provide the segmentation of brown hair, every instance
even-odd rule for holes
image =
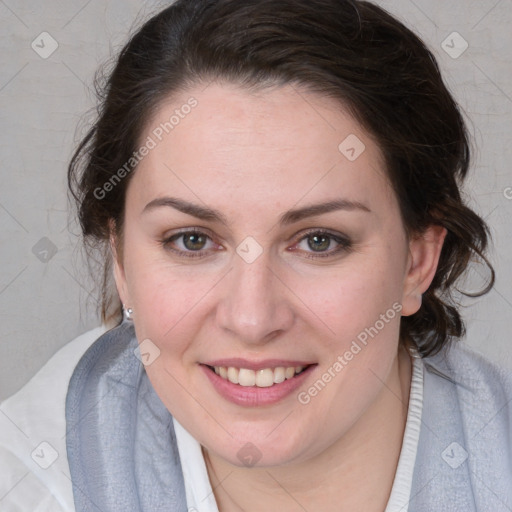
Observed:
[[[418,313],[401,319],[401,340],[412,341],[423,356],[436,353],[449,341],[464,334],[464,325],[452,296],[456,282],[475,256],[483,259],[491,273],[489,284],[476,297],[490,290],[494,282],[494,270],[484,255],[489,233],[485,222],[463,203],[459,188],[468,171],[470,154],[466,128],[458,106],[444,84],[435,58],[416,35],[383,9],[368,2],[349,0],[179,0],[144,24],[123,49],[112,72],[100,89],[99,118],[80,144],[70,163],[68,175],[70,189],[77,203],[84,240],[102,249],[103,281],[102,318],[114,315],[119,320],[119,302],[111,281],[111,259],[108,249],[111,220],[121,234],[126,187],[133,173],[129,173],[105,194],[98,192],[126,163],[134,152],[143,127],[161,102],[172,94],[200,82],[223,79],[249,87],[289,84],[305,86],[309,90],[337,99],[376,139],[385,157],[388,175],[399,201],[404,224],[409,235],[419,234],[432,224],[445,226],[447,233],[437,272]]]

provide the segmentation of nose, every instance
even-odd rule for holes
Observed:
[[[253,263],[248,263],[235,254],[232,269],[227,275],[223,284],[223,294],[217,305],[216,316],[217,326],[244,343],[254,345],[267,343],[283,332],[287,331],[292,326],[294,319],[292,304],[290,300],[290,292],[276,266],[272,267],[268,254],[264,252]]]

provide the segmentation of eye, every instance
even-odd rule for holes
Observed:
[[[332,257],[342,252],[349,252],[352,246],[350,239],[343,235],[337,234],[321,229],[313,229],[302,236],[296,244],[288,250],[295,251],[299,250],[304,253],[304,256],[310,258],[323,258]],[[196,229],[191,230],[179,232],[160,241],[164,248],[176,254],[180,257],[193,258],[197,258],[206,257],[210,251],[220,247],[214,243],[209,235]]]
[[[180,256],[189,257],[204,257],[206,252],[212,248],[213,242],[207,234],[198,230],[191,230],[177,233],[167,238],[161,242],[165,249],[176,253]]]
[[[352,245],[350,239],[343,235],[335,234],[325,230],[320,229],[316,229],[308,232],[290,250],[294,251],[298,249],[305,252],[305,256],[309,258],[320,258],[331,257],[344,251],[347,252],[351,249]]]

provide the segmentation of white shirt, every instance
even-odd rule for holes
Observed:
[[[107,328],[99,327],[80,336],[60,349],[22,389],[0,404],[0,512],[75,512],[68,462],[66,454],[66,431],[65,402],[69,380],[79,360],[88,348]]]
[[[423,399],[423,379],[424,367],[422,359],[414,357],[413,362],[411,384],[407,418],[403,441],[396,473],[391,493],[385,512],[402,512],[408,508],[409,501],[420,431]],[[200,444],[191,435],[174,417],[173,419],[184,478],[188,511],[194,512],[219,512],[209,479],[206,466]]]
[[[22,389],[0,404],[0,512],[75,512],[68,462],[66,455],[66,431],[65,402],[69,380],[80,358],[94,341],[105,332],[106,327],[99,327],[80,336],[60,349]],[[423,389],[423,362],[415,358],[414,363],[407,421],[403,444],[390,500],[385,512],[396,512],[405,510],[409,497],[420,427]],[[175,419],[174,421],[185,483],[187,504],[190,511],[207,512],[218,512],[200,445]]]

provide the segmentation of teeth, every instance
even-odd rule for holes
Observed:
[[[285,368],[283,367],[277,367],[274,371],[274,383],[280,383],[284,381],[286,377],[285,376]]]
[[[227,379],[231,382],[237,384],[239,383],[239,371],[238,369],[233,367],[229,367],[227,370]]]
[[[292,378],[295,374],[295,367],[287,367],[285,371],[285,375],[286,379],[288,379]]]
[[[256,375],[254,371],[253,370],[241,368],[239,371],[239,379],[238,383],[242,386],[254,386],[256,382]],[[229,371],[228,373],[228,381],[229,379]],[[230,380],[230,382],[234,382],[232,381]]]
[[[274,383],[274,374],[273,370],[269,369],[264,369],[256,371],[255,383],[257,387],[271,387]]]
[[[230,367],[214,367],[214,371],[218,375],[234,384],[238,384],[245,387],[253,386],[260,387],[269,387],[275,384],[281,383],[288,379],[292,378],[303,370],[304,366],[298,366],[294,367],[278,367],[274,369],[268,368],[255,371],[250,369]]]

